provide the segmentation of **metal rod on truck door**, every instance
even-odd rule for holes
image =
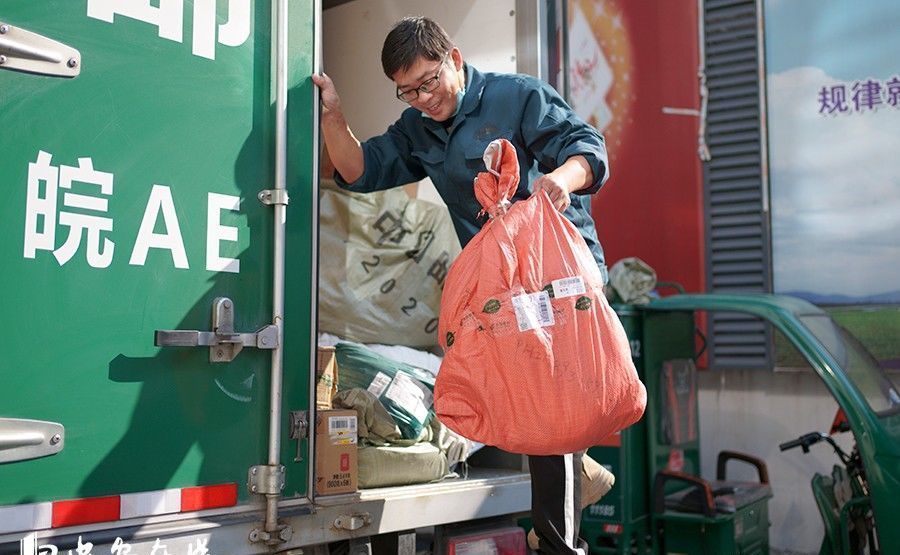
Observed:
[[[276,203],[274,207],[273,317],[273,324],[277,326],[279,339],[278,346],[272,353],[268,464],[276,468],[280,463],[280,448],[283,363],[283,331],[286,204]],[[286,190],[287,120],[287,64],[288,0],[279,0],[274,4],[276,28],[273,39],[276,60],[275,131],[275,191],[282,191]],[[266,513],[265,530],[270,533],[277,532],[278,502],[281,494],[266,492]]]
[[[310,191],[312,211],[311,232],[311,277],[310,328],[311,332],[309,340],[310,346],[309,375],[310,409],[314,411],[316,390],[317,349],[318,309],[318,254],[319,212],[320,146],[320,123],[321,105],[319,87],[312,85],[313,100],[313,140],[312,175]],[[313,73],[317,74],[322,71],[322,0],[313,0],[314,49],[313,58]],[[315,478],[313,472],[307,472],[308,497],[312,500]],[[313,454],[315,447],[315,434],[308,434],[308,452]]]

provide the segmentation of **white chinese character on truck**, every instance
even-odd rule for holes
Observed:
[[[70,262],[82,248],[83,238],[86,261],[90,267],[101,269],[109,268],[113,261],[117,243],[110,238],[114,230],[114,219],[108,215],[109,197],[113,197],[115,177],[112,173],[96,170],[91,156],[78,158],[78,166],[52,165],[52,154],[40,150],[35,161],[28,164],[23,255],[25,259],[36,259],[38,251],[51,251],[60,266]],[[144,266],[150,249],[169,250],[174,268],[186,270],[190,267],[170,186],[153,184],[129,260],[129,265]],[[222,210],[237,212],[240,207],[240,197],[209,192],[207,201],[206,269],[215,272],[240,273],[240,260],[221,255],[221,242],[238,242],[238,228],[221,224]],[[62,227],[68,227],[67,237],[60,242],[57,232]],[[161,216],[162,232],[156,232]]]
[[[216,0],[194,0],[193,8],[192,53],[197,56],[215,60],[217,43],[232,47],[241,46],[249,37],[251,29],[251,0],[228,0],[227,21],[217,25]],[[184,0],[158,0],[156,7],[151,0],[87,0],[87,16],[110,23],[115,23],[115,15],[119,15],[157,26],[159,37],[181,43],[184,35]]]

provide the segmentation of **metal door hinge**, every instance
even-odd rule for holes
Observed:
[[[269,496],[279,496],[285,485],[285,467],[281,465],[254,465],[248,471],[248,479],[247,486],[249,491],[254,494]],[[274,530],[267,530],[268,525],[252,529],[249,535],[250,541],[254,543],[265,543],[273,546],[291,540],[293,529],[283,524],[278,524]]]
[[[24,419],[0,418],[0,463],[23,461],[53,455],[61,451],[64,447],[65,429],[61,424],[52,422]]]
[[[257,465],[250,467],[248,473],[248,489],[251,493],[263,495],[277,495],[283,490],[285,483],[285,467],[282,465]]]
[[[9,69],[42,75],[72,78],[80,75],[81,63],[81,55],[78,50],[40,35],[0,21],[0,69]]]
[[[248,539],[253,543],[264,543],[268,545],[273,546],[290,541],[293,536],[293,530],[290,526],[283,524],[279,524],[274,532],[269,532],[262,528],[255,528],[250,531]]]
[[[254,347],[260,349],[275,349],[279,342],[278,326],[268,325],[253,333],[235,333],[234,328],[234,304],[229,298],[220,297],[213,300],[212,313],[212,331],[180,330],[156,330],[154,344],[160,347],[187,347],[210,346],[210,362],[231,362],[244,347]]]

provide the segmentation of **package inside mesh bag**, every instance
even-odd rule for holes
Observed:
[[[492,171],[480,173],[475,181],[475,195],[491,218],[468,244],[449,270],[442,297],[438,336],[445,354],[435,386],[435,408],[440,421],[462,436],[515,453],[542,455],[571,453],[598,444],[601,440],[639,420],[646,406],[646,390],[637,375],[624,329],[602,292],[603,280],[593,256],[577,229],[557,211],[544,192],[511,205],[509,201],[519,182],[519,170],[513,145],[504,139],[492,142],[485,152],[485,164]]]

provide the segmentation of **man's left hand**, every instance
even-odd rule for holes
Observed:
[[[532,184],[533,194],[538,194],[541,189],[545,191],[556,209],[561,212],[567,209],[571,204],[570,193],[581,190],[593,182],[593,171],[584,156],[577,155],[568,158],[566,162],[553,171],[536,179]]]
[[[552,172],[538,177],[533,183],[533,194],[536,195],[542,190],[546,192],[550,200],[559,212],[565,211],[571,204],[569,189],[564,180]]]

